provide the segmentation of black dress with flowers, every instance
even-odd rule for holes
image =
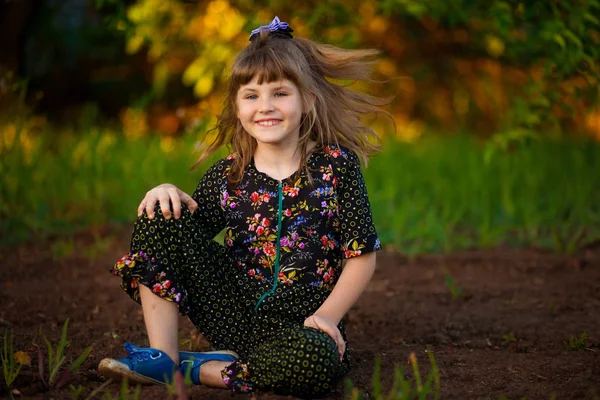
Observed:
[[[122,286],[131,297],[139,302],[139,284],[147,285],[155,294],[178,304],[180,312],[187,315],[215,348],[237,351],[241,358],[223,371],[224,382],[236,391],[267,390],[304,397],[315,397],[328,393],[336,379],[345,374],[349,366],[348,350],[340,364],[335,342],[324,332],[303,326],[304,320],[316,311],[329,295],[342,271],[342,260],[381,249],[372,219],[366,188],[356,154],[343,147],[330,146],[312,152],[307,162],[311,180],[303,171],[279,182],[258,171],[252,162],[246,168],[242,179],[236,187],[230,187],[226,179],[234,156],[218,161],[205,174],[193,195],[199,207],[193,215],[185,208],[180,219],[165,220],[157,207],[156,219],[150,220],[144,215],[136,221],[130,251],[110,270],[123,278]],[[224,246],[211,240],[225,229]],[[345,338],[343,323],[340,328]]]

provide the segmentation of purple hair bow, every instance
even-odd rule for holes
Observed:
[[[277,15],[269,25],[264,25],[259,27],[255,29],[251,32],[250,41],[251,41],[260,36],[261,31],[270,31],[272,35],[276,35],[281,36],[287,38],[294,38],[291,34],[292,30],[287,22],[281,22]]]

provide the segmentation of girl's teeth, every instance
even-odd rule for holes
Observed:
[[[262,121],[257,124],[265,126],[270,126],[274,125],[278,123],[278,121]]]

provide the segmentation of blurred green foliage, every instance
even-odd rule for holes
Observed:
[[[465,248],[505,245],[542,247],[570,253],[600,237],[600,142],[569,140],[519,142],[486,158],[485,144],[464,135],[441,136],[429,135],[415,143],[401,143],[390,140],[364,171],[376,225],[383,243],[409,255],[427,252],[442,252]],[[226,148],[216,154],[195,173],[187,172],[197,155],[191,151],[198,146],[196,134],[187,135],[180,139],[155,136],[129,138],[120,131],[99,128],[93,125],[81,125],[77,130],[62,132],[47,131],[35,138],[27,126],[6,126],[0,136],[12,140],[2,142],[0,148],[0,240],[5,244],[17,242],[35,235],[39,237],[72,232],[78,228],[103,226],[110,222],[130,222],[135,219],[137,206],[148,189],[164,182],[171,182],[189,193],[193,191],[204,169],[218,157],[226,156]]]

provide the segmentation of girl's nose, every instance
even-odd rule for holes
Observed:
[[[264,113],[269,112],[273,110],[273,105],[269,98],[267,96],[263,96],[260,101],[259,107],[258,111]]]

